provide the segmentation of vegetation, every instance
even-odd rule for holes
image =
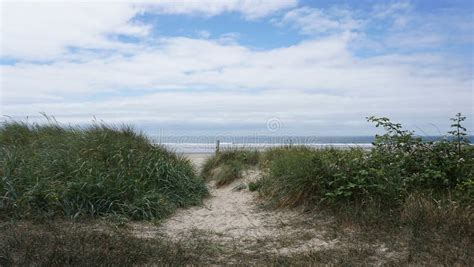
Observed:
[[[0,127],[0,226],[0,265],[145,265],[228,264],[305,265],[324,264],[359,265],[370,264],[407,265],[412,264],[473,266],[474,226],[474,150],[466,137],[467,131],[463,126],[464,117],[458,113],[452,122],[452,129],[444,139],[432,142],[424,140],[386,118],[367,118],[386,133],[375,137],[373,149],[312,149],[302,146],[281,147],[263,152],[243,150],[225,150],[207,160],[202,169],[201,177],[215,180],[219,187],[240,178],[244,169],[259,166],[264,176],[248,185],[249,190],[258,192],[269,208],[298,207],[312,211],[310,220],[327,220],[326,224],[302,222],[305,227],[321,227],[325,241],[337,240],[338,246],[288,254],[273,254],[268,252],[280,242],[289,246],[295,241],[309,240],[314,237],[291,232],[281,240],[260,240],[249,247],[235,241],[220,243],[201,232],[184,240],[170,240],[159,232],[152,239],[141,236],[121,222],[131,219],[161,219],[178,208],[198,203],[207,193],[203,179],[197,176],[187,160],[149,142],[145,136],[127,127],[114,127],[98,124],[85,128],[59,126],[55,123],[44,125],[9,122]],[[106,221],[96,220],[87,221],[92,217],[106,217]],[[57,217],[82,218],[72,222]],[[118,225],[110,225],[114,219],[118,219]]]
[[[230,150],[225,150],[220,152],[207,160],[204,165],[202,169],[201,176],[207,179],[215,181],[217,186],[221,186],[229,184],[233,181],[237,179],[241,178],[242,171],[250,167],[258,164],[259,160],[259,152],[254,150],[241,150],[234,149]]]
[[[217,257],[217,251],[212,243],[204,236],[197,235],[187,240],[173,242],[160,235],[150,238],[143,238],[135,236],[129,228],[116,228],[112,225],[102,223],[98,224],[97,221],[68,223],[55,221],[49,221],[33,224],[27,221],[17,222],[12,221],[0,225],[0,266],[104,266],[155,265],[178,266],[192,264],[198,262],[205,262]]]
[[[159,234],[151,238],[137,237],[130,228],[116,228],[112,225],[105,223],[97,223],[97,220],[71,223],[57,221],[38,223],[12,221],[0,225],[0,266],[74,266],[149,265],[181,266],[188,265],[226,265],[230,264],[245,265],[267,265],[284,266],[329,264],[348,265],[370,263],[376,264],[379,260],[373,257],[376,253],[372,248],[364,246],[348,249],[343,247],[331,249],[326,249],[309,253],[299,253],[287,255],[276,255],[267,251],[259,244],[249,252],[240,243],[232,242],[224,244],[218,244],[205,232],[198,231],[185,239],[172,241]],[[404,263],[395,261],[389,263],[398,264]],[[263,242],[275,242],[271,240],[263,240]]]
[[[133,219],[160,219],[169,214],[177,208],[199,203],[207,193],[204,183],[194,172],[188,160],[175,155],[162,147],[156,147],[143,135],[126,126],[118,127],[96,124],[85,128],[61,126],[53,121],[48,124],[31,124],[19,122],[5,122],[0,127],[0,216],[25,218],[38,216],[43,217],[63,216],[73,218],[87,216],[117,215]]]
[[[412,132],[403,129],[401,125],[390,122],[388,118],[368,118],[369,121],[375,122],[377,127],[383,127],[386,131],[385,135],[376,136],[373,149],[369,151],[358,149],[350,149],[346,150],[330,149],[315,150],[306,147],[280,148],[266,152],[263,158],[268,174],[260,183],[260,191],[262,195],[272,200],[279,206],[296,206],[301,205],[363,203],[376,202],[381,203],[384,209],[401,207],[412,194],[422,194],[439,201],[450,195],[466,205],[473,204],[474,150],[465,137],[465,129],[459,124],[465,119],[459,113],[454,120],[452,136],[436,142],[426,142]]]
[[[381,241],[394,244],[394,250],[404,251],[406,263],[443,264],[454,264],[469,265],[474,262],[474,256],[471,252],[474,242],[474,147],[470,145],[467,136],[467,130],[461,125],[465,118],[460,114],[456,114],[447,137],[436,141],[426,141],[386,118],[371,117],[367,119],[385,130],[384,135],[376,135],[372,150],[356,148],[348,149],[313,149],[302,146],[287,146],[268,150],[255,157],[259,159],[258,164],[264,174],[262,178],[249,184],[249,190],[258,192],[270,207],[300,207],[317,210],[319,214],[329,214],[335,219],[333,235],[339,236],[347,227],[359,229],[350,242],[354,245]],[[236,162],[238,166],[245,166],[244,161],[234,153],[230,156],[214,159],[207,163],[207,170]],[[359,261],[361,255],[356,253],[351,260]],[[320,258],[322,252],[313,255],[319,260],[330,258]],[[313,262],[311,258],[303,257],[302,262]],[[246,151],[238,151],[241,156]]]

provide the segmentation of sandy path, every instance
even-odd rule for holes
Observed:
[[[257,170],[249,170],[242,174],[243,179],[238,180],[227,186],[216,188],[211,181],[208,185],[211,196],[204,201],[203,205],[179,210],[170,218],[158,224],[139,222],[129,224],[132,228],[132,233],[136,236],[142,238],[168,237],[171,241],[190,243],[189,241],[204,239],[209,241],[215,248],[219,247],[219,261],[233,263],[233,256],[238,255],[250,258],[260,255],[288,255],[305,254],[318,251],[339,257],[345,257],[346,253],[354,253],[362,249],[367,249],[375,251],[374,262],[381,265],[387,259],[400,257],[401,253],[389,251],[384,243],[348,242],[350,236],[354,233],[352,229],[335,234],[331,227],[332,219],[325,216],[312,213],[308,214],[295,210],[266,210],[261,207],[257,194],[248,190],[248,183],[260,177],[261,173]],[[198,170],[210,155],[198,154],[186,155]]]
[[[313,218],[308,218],[297,211],[267,211],[259,207],[255,193],[250,192],[247,188],[240,190],[236,190],[237,186],[247,185],[251,181],[259,177],[260,172],[256,170],[249,170],[243,174],[244,179],[238,180],[227,186],[216,188],[212,183],[208,185],[212,196],[206,200],[202,206],[194,207],[178,211],[175,215],[162,224],[161,230],[172,239],[179,240],[190,236],[196,231],[206,232],[214,240],[221,242],[237,242],[249,247],[258,243],[262,247],[280,254],[285,254],[291,252],[298,252],[315,249],[332,247],[335,242],[323,238],[324,232],[319,227],[315,227],[316,223],[323,225],[327,223]],[[190,159],[197,166],[203,163],[206,155],[190,155]]]
[[[187,154],[183,155],[186,156],[191,162],[198,172],[201,168],[204,163],[205,163],[206,159],[212,156],[212,154]]]

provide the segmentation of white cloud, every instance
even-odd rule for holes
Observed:
[[[291,7],[297,4],[297,0],[236,0],[216,1],[212,0],[198,1],[176,1],[160,0],[156,1],[147,0],[143,1],[73,1],[69,2],[59,1],[7,1],[1,2],[1,17],[0,21],[1,39],[1,56],[32,60],[51,60],[65,55],[68,47],[76,47],[92,49],[131,49],[128,45],[119,42],[111,41],[108,37],[112,34],[118,34],[140,36],[146,36],[150,29],[149,25],[143,25],[133,21],[134,17],[145,10],[156,13],[197,15],[212,16],[227,12],[238,12],[248,19],[254,19],[269,15],[274,12]]]
[[[73,4],[65,2],[12,2],[8,1],[2,3],[1,34],[1,55],[5,57],[39,60],[52,60],[64,53],[66,48],[70,46],[85,48],[106,49],[126,48],[126,45],[108,40],[107,34],[121,34],[142,36],[147,34],[149,27],[129,22],[141,9],[125,2],[109,3],[77,2]]]
[[[212,34],[208,31],[204,30],[199,30],[201,31],[196,31],[196,33],[198,37],[206,39],[210,37],[211,35]]]
[[[213,16],[228,12],[238,12],[248,19],[255,19],[263,17],[278,11],[296,6],[298,2],[297,0],[222,0],[218,1],[214,0],[186,1],[160,0],[158,1],[150,1],[152,7],[156,12],[168,14],[192,14],[206,16]]]
[[[126,2],[94,4],[87,2],[72,6],[61,3],[37,3],[32,10],[29,3],[6,3],[2,12],[2,55],[49,61],[46,65],[26,61],[10,66],[1,66],[1,111],[3,115],[34,116],[40,111],[61,117],[68,122],[88,122],[93,115],[108,121],[159,123],[218,125],[265,124],[268,118],[277,117],[287,125],[321,134],[330,134],[328,126],[337,123],[347,126],[348,131],[360,129],[366,115],[388,115],[397,120],[414,121],[418,118],[436,123],[457,112],[472,113],[472,72],[463,65],[457,65],[453,59],[434,54],[411,53],[407,55],[383,52],[382,56],[362,58],[356,57],[348,47],[354,45],[356,34],[367,22],[358,19],[347,9],[335,8],[323,11],[311,8],[297,8],[285,14],[281,23],[295,25],[305,34],[320,37],[289,46],[257,52],[239,44],[237,32],[216,36],[201,32],[203,39],[181,38],[154,38],[147,36],[148,26],[135,23],[132,18],[145,9],[143,5],[131,5]],[[211,2],[216,5],[194,4],[173,6],[171,1],[160,1],[153,12],[212,16],[226,12],[239,12],[249,19],[264,16],[291,5],[296,1],[280,2],[258,2],[254,7],[246,1]],[[146,42],[126,44],[110,40],[107,36],[113,33],[146,36]],[[410,45],[416,38],[410,40],[406,35],[394,37],[401,32],[393,31],[392,46]],[[67,46],[83,48],[74,53],[66,53]],[[426,35],[423,42],[431,44],[439,41]],[[111,50],[106,53],[91,52],[84,48]]]
[[[386,47],[407,51],[413,51],[413,49],[425,49],[442,48],[442,50],[448,50],[454,47],[472,44],[474,28],[471,22],[473,13],[466,10],[454,10],[444,9],[434,12],[421,15],[414,12],[410,9],[400,13],[395,13],[391,15],[391,20],[385,21],[387,29],[379,38],[379,42]],[[373,25],[381,22],[378,20],[373,20]]]
[[[278,117],[287,125],[298,125],[306,130],[330,124],[335,119],[343,123],[349,123],[348,127],[358,127],[367,115],[389,115],[401,120],[420,116],[424,118],[439,118],[460,111],[468,114],[472,106],[472,77],[467,73],[448,65],[445,59],[434,55],[394,55],[362,59],[353,57],[347,46],[351,41],[351,35],[339,35],[318,40],[303,42],[297,45],[265,51],[254,51],[236,44],[223,44],[218,41],[186,38],[159,39],[157,47],[143,47],[132,57],[113,56],[81,62],[59,62],[47,65],[23,64],[12,66],[3,66],[3,87],[4,114],[24,116],[31,116],[42,110],[50,114],[68,114],[63,119],[67,121],[88,121],[93,115],[111,121],[159,123],[206,123],[210,125],[222,123],[264,123],[265,118]],[[318,128],[322,132],[328,129]]]
[[[342,8],[334,8],[325,10],[307,7],[301,7],[290,11],[285,14],[280,21],[276,21],[276,25],[291,25],[299,29],[301,33],[309,35],[329,33],[351,31],[358,29],[362,26],[362,21],[353,18],[352,14],[349,10]]]
[[[410,11],[414,8],[410,1],[392,1],[394,2],[384,3],[378,4],[373,7],[372,16],[379,18],[381,18],[396,17],[400,15],[400,13],[405,13]]]

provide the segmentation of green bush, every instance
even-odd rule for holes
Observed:
[[[163,218],[177,208],[198,203],[208,193],[202,180],[196,176],[189,161],[174,154],[161,147],[154,146],[143,134],[137,133],[127,126],[117,127],[95,124],[87,128],[71,127],[63,127],[55,123],[45,125],[29,124],[18,122],[5,122],[0,128],[0,214],[7,216],[29,217],[34,216],[64,216],[68,217],[89,216],[100,216],[108,214],[124,215],[133,219],[142,219]]]
[[[347,150],[333,149],[322,149],[318,150],[302,147],[292,148],[275,149],[269,152],[275,156],[269,165],[268,173],[264,178],[262,183],[261,192],[265,195],[270,196],[277,201],[279,206],[295,206],[303,204],[316,204],[322,201],[354,200],[363,197],[370,197],[385,193],[384,182],[369,179],[368,167],[366,163],[367,153],[361,149],[351,149]]]
[[[267,169],[259,190],[261,194],[280,206],[314,205],[320,203],[332,204],[353,202],[358,203],[378,202],[384,207],[400,207],[408,196],[416,191],[438,199],[453,191],[464,203],[472,203],[472,184],[474,160],[474,150],[466,137],[466,130],[460,123],[465,119],[461,114],[457,114],[448,137],[436,142],[426,142],[412,132],[403,129],[401,125],[390,122],[388,118],[369,118],[368,120],[376,123],[376,127],[383,127],[387,133],[375,137],[374,148],[369,151],[358,149],[339,150],[335,149],[326,149],[318,150],[302,147],[285,147],[267,151],[262,158],[262,166]]]

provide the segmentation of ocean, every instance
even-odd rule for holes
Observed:
[[[329,147],[342,148],[359,147],[365,149],[370,149],[374,140],[374,136],[326,136],[322,137],[316,136],[234,136],[226,135],[224,136],[167,136],[153,137],[153,141],[157,144],[160,144],[178,153],[189,154],[207,154],[214,153],[216,149],[216,144],[219,139],[220,145],[220,149],[249,149],[264,150],[269,148],[287,145],[303,145],[315,148],[325,148]],[[434,141],[442,139],[442,136],[424,136],[424,140]],[[473,136],[470,136],[471,144],[474,140]]]

